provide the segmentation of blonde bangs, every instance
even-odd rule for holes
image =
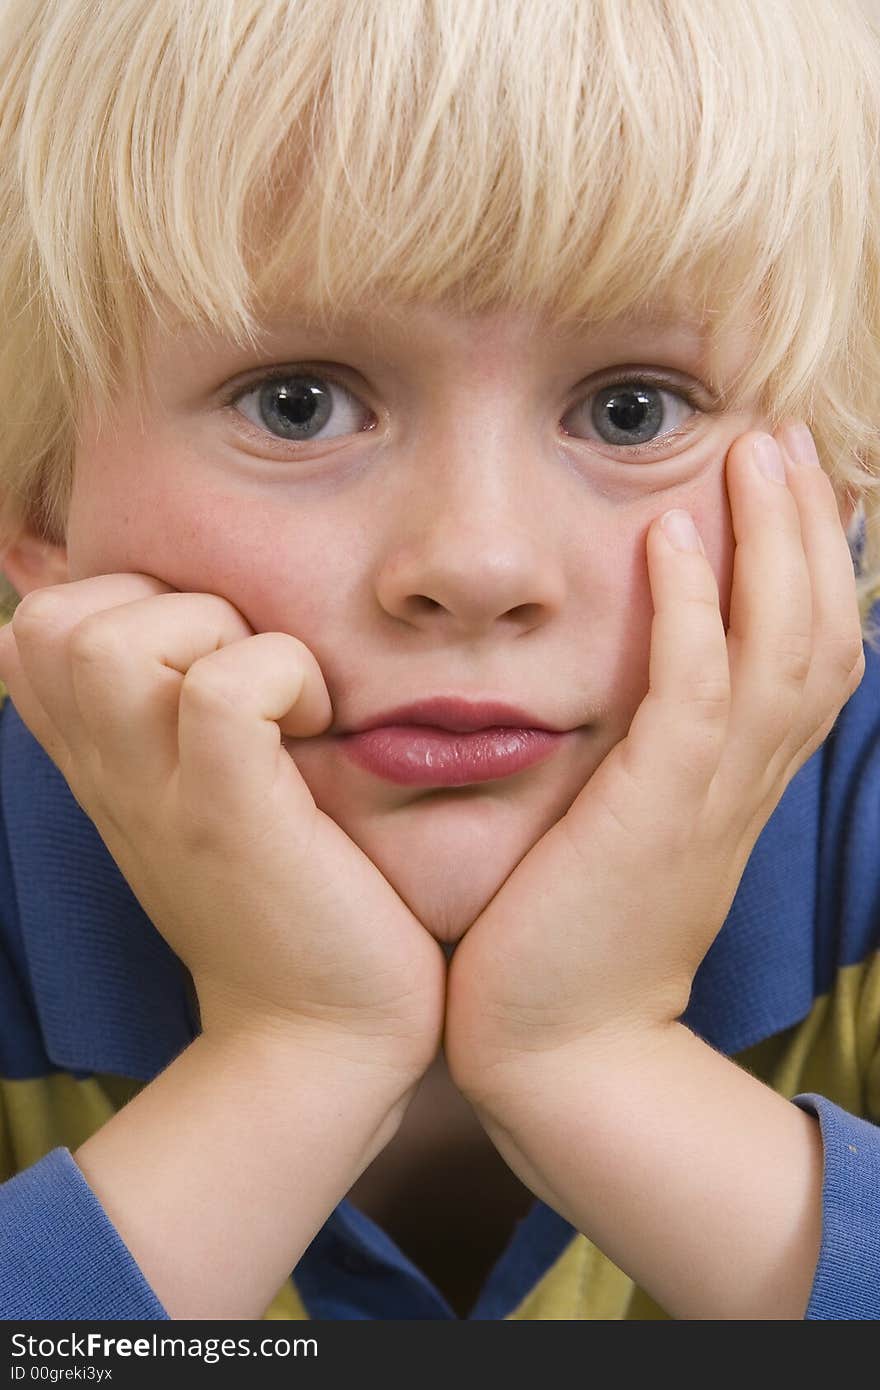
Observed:
[[[17,2],[0,21],[4,85],[0,118],[0,152],[16,151],[2,179],[1,213],[8,214],[2,292],[7,318],[41,335],[69,422],[88,399],[109,406],[123,380],[141,380],[147,319],[203,325],[241,343],[257,341],[264,311],[290,298],[324,323],[360,304],[445,303],[467,314],[521,306],[575,327],[675,304],[702,318],[718,343],[745,318],[759,345],[738,381],[725,383],[728,406],[755,398],[772,422],[797,413],[812,423],[827,470],[865,499],[867,558],[879,574],[880,348],[880,39],[863,0],[543,0],[150,0]],[[40,473],[47,518],[61,522],[70,475],[59,466],[60,423]]]

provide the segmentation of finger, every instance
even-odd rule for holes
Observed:
[[[22,667],[20,655],[11,622],[7,622],[0,630],[0,677],[6,688],[8,696],[25,725],[61,770],[66,766],[69,750],[50,719],[44,707],[36,695]]]
[[[648,568],[654,612],[651,629],[648,692],[635,714],[626,739],[626,765],[637,782],[662,786],[673,807],[679,798],[702,794],[714,774],[726,734],[730,703],[730,682],[725,635],[716,580],[702,547],[693,519],[688,513],[676,509],[653,522],[647,537]]]
[[[23,597],[7,627],[16,649],[15,670],[10,672],[10,691],[24,721],[57,763],[57,752],[80,753],[93,739],[74,690],[70,651],[71,638],[81,623],[97,611],[119,606],[146,595],[168,590],[168,586],[151,576],[135,574],[113,574],[42,588]]]
[[[801,703],[802,726],[793,742],[800,764],[820,745],[841,709],[860,683],[866,666],[853,561],[833,485],[821,465],[809,429],[801,422],[791,421],[778,432],[785,460],[790,489],[798,507],[802,540],[812,591],[812,637],[813,655]]]
[[[727,458],[727,484],[735,542],[728,639],[732,694],[729,737],[724,770],[739,796],[747,786],[754,792],[776,774],[780,753],[798,722],[813,653],[813,597],[797,501],[787,484],[784,462],[775,439],[754,430],[736,440]],[[758,464],[768,443],[766,458],[781,472],[782,480],[767,477]]]
[[[293,797],[302,811],[314,811],[314,801],[292,758],[282,746],[282,731],[302,737],[318,735],[333,721],[331,701],[316,657],[302,642],[287,633],[261,633],[214,651],[190,665],[183,681],[179,705],[180,792],[184,805],[199,816],[210,815],[248,822],[252,810],[260,808],[269,788],[281,783],[288,798]],[[206,802],[206,789],[210,789],[210,802]]]
[[[221,596],[167,591],[88,614],[70,635],[70,670],[75,702],[81,714],[87,741],[99,750],[103,767],[125,784],[138,787],[142,796],[164,785],[179,765],[178,708],[186,671],[205,654],[252,635],[252,629],[236,608]]]

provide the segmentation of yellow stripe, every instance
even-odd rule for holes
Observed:
[[[835,1102],[851,1113],[880,1124],[880,952],[875,952],[864,961],[839,969],[830,993],[818,998],[806,1018],[799,1024],[738,1054],[735,1060],[787,1098],[803,1092],[815,1092]]]
[[[3,1144],[0,1153],[3,1181],[35,1163],[54,1147],[64,1146],[74,1150],[113,1116],[118,1107],[105,1092],[96,1078],[77,1080],[68,1073],[58,1072],[43,1077],[25,1080],[0,1080],[0,1100],[4,1115]]]

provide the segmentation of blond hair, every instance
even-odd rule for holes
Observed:
[[[831,480],[857,500],[862,542],[857,579],[865,636],[875,642],[868,613],[880,590],[880,32],[871,0],[407,0],[16,0],[0,10],[0,379],[0,544],[28,521],[50,540],[63,541],[78,424],[85,404],[108,410],[123,381],[140,383],[147,318],[202,325],[248,344],[259,331],[259,308],[296,274],[297,300],[324,319],[360,300],[449,303],[468,313],[514,306],[596,324],[664,299],[684,283],[717,342],[748,304],[759,348],[726,393],[730,407],[753,396],[773,426],[791,414],[808,420]]]

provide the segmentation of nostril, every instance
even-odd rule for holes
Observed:
[[[421,595],[412,595],[412,602],[419,607],[422,611],[429,612],[442,608],[443,605],[427,596]]]
[[[526,622],[530,624],[535,624],[539,621],[541,612],[541,605],[533,603],[525,603],[514,607],[509,610],[505,616],[510,619],[519,623]]]

